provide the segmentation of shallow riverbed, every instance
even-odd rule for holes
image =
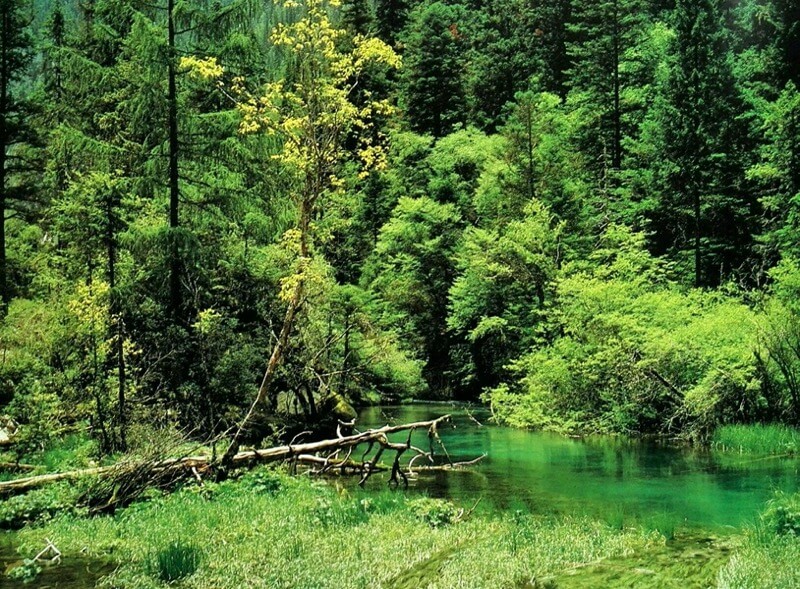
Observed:
[[[415,487],[434,496],[451,498],[467,504],[480,498],[494,509],[524,509],[533,511],[588,514],[625,524],[665,517],[679,527],[697,528],[718,532],[731,528],[738,529],[749,524],[776,490],[797,491],[800,461],[796,459],[756,457],[665,445],[655,442],[606,437],[572,439],[557,435],[490,425],[488,412],[443,404],[413,404],[394,407],[373,407],[362,411],[358,422],[364,427],[429,419],[448,413],[453,415],[453,426],[442,431],[441,436],[453,461],[467,460],[483,454],[488,456],[481,464],[462,472],[439,473],[422,477],[414,483]],[[421,432],[415,435],[414,444],[421,446],[427,445],[426,435]],[[377,477],[368,484],[374,488],[386,483]],[[404,441],[400,434],[395,441]]]

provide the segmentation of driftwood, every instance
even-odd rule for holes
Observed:
[[[438,427],[451,419],[448,415],[433,420],[383,427],[343,436],[340,425],[336,438],[313,442],[295,443],[263,449],[236,452],[231,461],[232,467],[239,468],[261,463],[283,461],[316,465],[315,472],[325,473],[337,468],[340,473],[360,474],[362,486],[373,473],[383,470],[391,470],[390,484],[408,483],[408,476],[416,471],[450,470],[474,464],[484,457],[468,462],[452,463],[438,435]],[[202,482],[202,475],[214,469],[211,456],[199,455],[179,458],[122,463],[117,465],[33,476],[0,482],[0,496],[21,493],[56,482],[74,480],[86,477],[105,478],[123,477],[127,474],[135,472],[147,472],[157,479],[192,477]],[[424,450],[411,444],[412,433],[418,430],[427,430],[429,448]],[[433,465],[435,443],[438,443],[448,460],[446,465]],[[389,434],[408,431],[406,442],[394,443],[388,440]],[[380,459],[387,450],[395,453],[391,466],[387,467],[379,463]],[[353,450],[363,444],[368,445],[359,462],[352,458]],[[400,460],[408,452],[414,454],[404,472]],[[414,462],[419,459],[427,460],[428,465],[414,467]],[[366,459],[370,452],[377,447],[372,459]]]

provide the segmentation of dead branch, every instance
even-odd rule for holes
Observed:
[[[443,449],[449,463],[437,469],[450,470],[479,462],[482,457],[468,463],[453,463],[437,433],[438,427],[451,419],[447,414],[436,419],[400,425],[387,425],[382,427],[322,441],[289,444],[270,448],[236,452],[231,461],[234,468],[248,467],[255,464],[288,460],[303,462],[320,461],[331,468],[339,468],[343,474],[349,469],[357,468],[363,485],[373,473],[384,469],[378,464],[385,451],[395,451],[390,482],[397,485],[401,479],[406,485],[408,475],[413,473],[409,467],[407,472],[400,467],[400,458],[407,452],[414,452],[414,458],[422,457],[432,461],[435,441]],[[94,477],[98,479],[127,480],[153,480],[165,483],[175,482],[183,477],[196,477],[194,472],[203,473],[213,468],[211,456],[198,455],[160,460],[135,460],[111,466],[85,469],[61,473],[52,473],[0,482],[0,496],[21,493],[56,482],[74,480],[85,477]],[[427,451],[411,445],[411,435],[415,430],[427,431],[430,447]],[[368,449],[357,463],[351,459],[354,448],[367,443]],[[393,443],[388,440],[388,435],[401,432],[409,432],[405,443]],[[377,445],[378,449],[372,459],[366,460],[369,453]],[[119,484],[115,482],[116,490],[109,501],[114,501],[119,491]],[[343,461],[335,457],[344,449],[347,453]],[[416,467],[416,471],[433,470],[432,466]]]

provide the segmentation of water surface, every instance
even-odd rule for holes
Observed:
[[[798,490],[798,459],[761,458],[666,445],[661,443],[600,436],[580,439],[491,425],[487,411],[443,404],[414,404],[394,407],[375,407],[362,410],[358,422],[363,427],[425,420],[449,413],[453,415],[453,425],[439,432],[453,461],[471,459],[482,454],[488,455],[483,462],[467,471],[430,474],[413,483],[416,488],[435,496],[451,498],[467,503],[481,499],[497,509],[523,508],[543,512],[575,513],[630,520],[646,520],[656,514],[667,516],[679,525],[709,529],[740,528],[753,520],[776,489],[792,492]],[[413,444],[427,446],[425,432],[415,433]],[[368,483],[372,489],[386,483],[376,478]],[[392,441],[404,441],[404,434],[398,434]],[[479,427],[470,417],[469,413],[484,425]]]

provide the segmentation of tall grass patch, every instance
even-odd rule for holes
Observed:
[[[796,454],[800,451],[800,430],[788,426],[777,424],[751,424],[747,425],[727,425],[717,428],[713,435],[712,448],[722,451],[746,454],[771,455]]]
[[[183,579],[195,573],[201,563],[201,550],[193,544],[178,542],[173,542],[165,547],[155,552],[148,563],[147,569],[150,574],[163,582],[170,583]]]

